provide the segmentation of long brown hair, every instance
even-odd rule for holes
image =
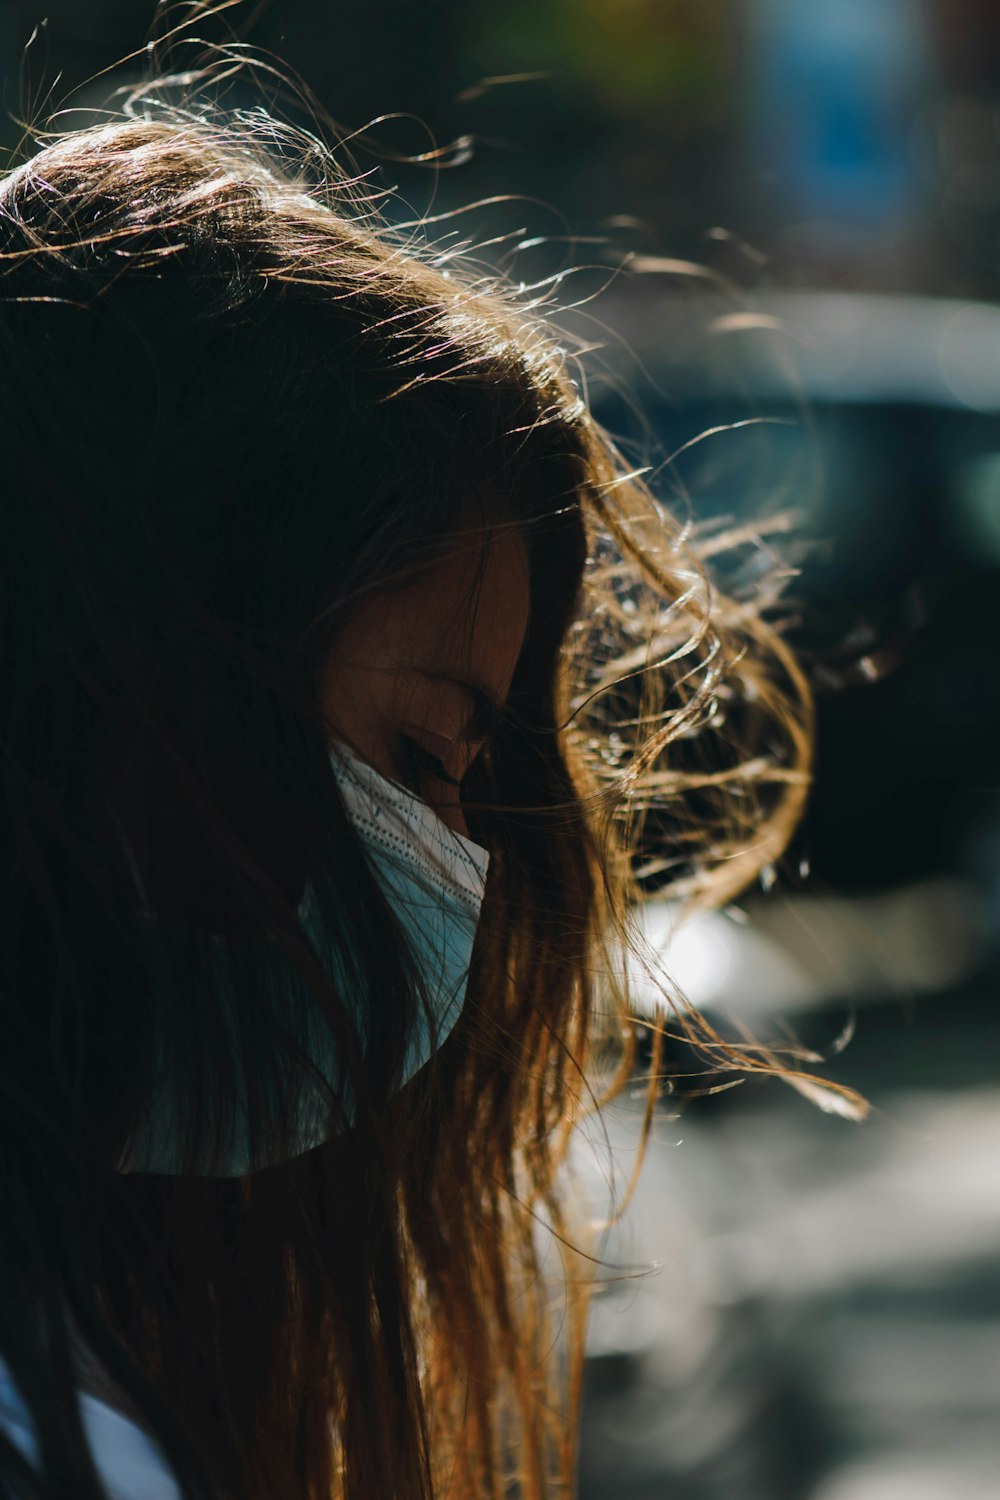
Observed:
[[[373,215],[329,155],[304,138],[301,171],[269,153],[267,117],[229,119],[195,97],[171,105],[146,85],[107,123],[55,135],[0,183],[0,413],[4,490],[2,637],[4,939],[0,955],[1,1349],[37,1423],[43,1482],[0,1443],[0,1476],[13,1494],[100,1496],[74,1392],[82,1343],[161,1444],[190,1497],[499,1500],[516,1477],[525,1500],[571,1489],[589,1275],[570,1247],[561,1302],[539,1268],[539,1227],[586,1252],[558,1190],[569,1130],[601,1082],[612,1091],[635,1065],[625,986],[608,980],[634,899],[655,890],[725,901],[782,852],[806,797],[811,741],[809,689],[767,613],[775,601],[720,598],[682,527],[624,464],[588,412],[556,334],[498,283],[488,291]],[[330,767],[317,697],[324,665],[356,601],[416,574],[472,526],[515,526],[529,544],[533,621],[501,727],[462,791],[471,830],[493,858],[464,1014],[429,1066],[398,1090],[406,1024],[386,1025],[366,1051],[332,973],[305,939],[296,912],[308,882],[341,965],[389,1016],[411,1017],[426,1000],[407,947],[347,820]],[[331,1089],[328,1144],[227,1181],[196,1170],[225,1152],[242,1071],[262,1124],[251,1144],[256,1164],[284,1156],[304,1063],[295,1020],[321,1013],[344,1064],[356,1113]],[[167,1080],[186,1126],[177,1176],[125,1172],[155,1085]],[[770,1068],[764,1054],[733,1053],[683,1006],[680,1027],[718,1059]],[[223,1005],[212,960],[222,943],[239,1004]],[[133,882],[138,848],[158,919],[144,921]]]

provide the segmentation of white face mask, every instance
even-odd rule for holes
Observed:
[[[360,835],[403,928],[422,973],[427,994],[432,998],[437,1046],[445,1040],[456,1023],[464,1002],[470,959],[484,895],[490,856],[487,851],[445,824],[432,808],[414,793],[385,778],[340,743],[331,751],[331,761],[349,818]],[[407,1082],[431,1056],[431,1040],[422,1010],[409,1041],[401,1084]],[[310,892],[298,909],[310,931]]]
[[[329,757],[347,812],[408,939],[433,1011],[433,1041],[424,1010],[419,1006],[407,1047],[400,1084],[408,1082],[429,1060],[434,1045],[440,1046],[451,1032],[463,1007],[471,956],[485,888],[489,857],[486,851],[447,826],[428,804],[406,789],[380,775],[344,745],[335,742]],[[149,1129],[122,1171],[176,1175],[179,1171],[179,1132],[168,1124],[169,1110],[153,1103]],[[307,1084],[299,1101],[292,1157],[310,1150],[329,1138],[328,1110],[318,1086]],[[238,1146],[221,1165],[199,1175],[229,1177],[242,1175],[251,1169],[245,1104]],[[336,1088],[338,1070],[325,1027],[320,1027],[308,1050],[321,1074]],[[305,931],[321,955],[326,951],[312,890],[308,886],[297,911]],[[367,1034],[364,1015],[355,1017],[363,1040]],[[259,1166],[278,1164],[260,1160]]]

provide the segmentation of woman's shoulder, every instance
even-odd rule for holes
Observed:
[[[181,1492],[154,1440],[135,1423],[100,1399],[83,1391],[80,1397],[83,1423],[97,1469],[111,1500],[180,1500]],[[5,1362],[0,1357],[0,1425],[29,1462],[37,1464],[37,1450],[33,1421]]]

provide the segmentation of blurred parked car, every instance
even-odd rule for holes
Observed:
[[[833,1055],[829,1074],[864,1091],[875,1108],[862,1127],[820,1112],[777,1082],[749,1084],[706,1099],[666,1100],[634,1206],[605,1241],[609,1285],[594,1301],[581,1475],[583,1500],[994,1500],[1000,1489],[1000,1022],[996,997],[1000,943],[1000,308],[960,301],[824,292],[774,292],[741,307],[704,277],[662,296],[652,275],[601,301],[605,372],[589,388],[598,414],[640,462],[674,456],[658,477],[698,521],[796,512],[805,548],[790,590],[800,607],[795,642],[809,662],[819,697],[818,775],[801,849],[812,874],[678,929],[670,907],[653,904],[645,929],[671,977],[717,1021],[731,1016],[772,1038],[790,1027],[804,1044]],[[620,1181],[639,1135],[638,1105],[625,1100],[606,1120]],[[579,1146],[597,1203],[609,1166],[592,1129]],[[589,308],[573,325],[588,340],[597,336]],[[636,1279],[634,1267],[655,1261],[657,1273]]]

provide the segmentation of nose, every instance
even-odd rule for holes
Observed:
[[[456,799],[455,801],[443,799],[432,804],[436,813],[447,826],[465,838],[469,838],[469,830],[460,804]]]

